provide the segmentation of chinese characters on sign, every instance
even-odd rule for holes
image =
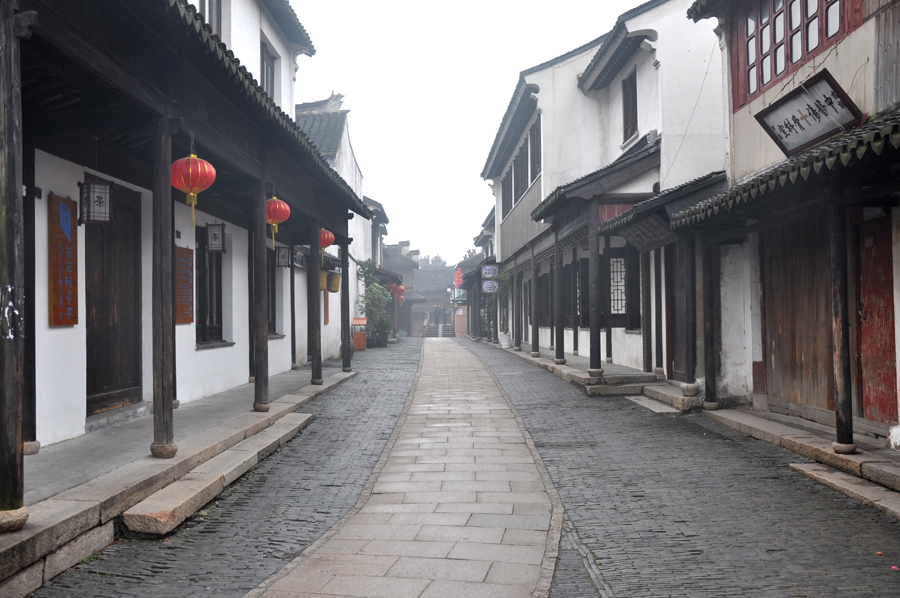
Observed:
[[[499,275],[499,267],[496,265],[486,265],[482,267],[482,278],[487,279],[494,278]]]
[[[50,194],[48,204],[49,273],[49,326],[66,326],[78,324],[78,295],[77,214],[77,203],[70,199]]]
[[[787,95],[756,115],[758,121],[783,152],[790,156],[811,146],[840,131],[854,127],[862,121],[862,114],[827,71],[823,70]]]
[[[491,280],[482,280],[482,289],[484,293],[495,293],[498,289],[498,282]]]
[[[193,281],[193,249],[175,246],[175,314],[176,324],[188,324],[193,322],[194,312]]]

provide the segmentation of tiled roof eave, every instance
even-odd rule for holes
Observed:
[[[754,200],[758,197],[796,183],[841,167],[850,167],[864,159],[868,153],[880,156],[887,145],[900,150],[900,110],[895,110],[851,131],[839,134],[813,148],[747,177],[727,191],[673,214],[670,219],[672,228],[676,229],[700,223]]]
[[[192,5],[185,4],[183,0],[153,0],[163,5],[166,13],[188,29],[188,35],[193,35],[206,54],[211,56],[224,71],[226,75],[263,114],[296,144],[300,158],[309,163],[313,172],[309,173],[315,178],[324,179],[325,185],[338,198],[348,204],[349,209],[367,219],[372,219],[372,213],[338,173],[331,168],[315,147],[289,116],[281,110],[261,88],[249,72],[204,21],[202,15],[198,14]]]

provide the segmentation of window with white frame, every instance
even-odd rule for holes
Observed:
[[[270,98],[274,99],[275,95],[275,69],[276,57],[269,49],[267,44],[264,41],[261,45],[261,60],[260,79],[259,83],[261,88],[267,93]]]
[[[221,35],[221,8],[222,0],[196,0],[196,4],[198,11],[203,15],[206,22],[212,29],[214,33]]]
[[[539,114],[536,120],[531,126],[527,135],[512,161],[509,168],[501,180],[501,211],[503,219],[519,201],[531,185],[541,173],[541,118]]]

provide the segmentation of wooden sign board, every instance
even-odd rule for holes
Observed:
[[[788,156],[794,155],[830,137],[836,133],[855,127],[862,122],[863,114],[825,68],[824,69],[772,105],[755,115],[756,119],[781,150]]]
[[[70,199],[48,194],[49,281],[49,326],[69,326],[78,324],[78,248],[77,203]]]
[[[175,316],[176,324],[189,324],[193,322],[194,315],[193,275],[194,271],[193,258],[193,249],[175,246]]]
[[[484,293],[492,293],[497,292],[499,286],[497,282],[493,280],[482,280],[482,289]]]
[[[495,265],[486,265],[482,267],[482,278],[488,279],[497,277],[499,274],[499,266]]]

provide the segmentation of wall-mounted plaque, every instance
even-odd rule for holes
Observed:
[[[483,280],[482,283],[482,289],[484,293],[493,293],[497,291],[499,286],[497,282],[492,280]]]
[[[49,278],[49,326],[65,326],[78,324],[78,278],[77,203],[71,199],[49,194],[48,199]]]
[[[194,315],[193,276],[194,271],[193,258],[193,249],[175,246],[175,316],[176,324],[188,324],[193,322]]]
[[[756,119],[782,151],[788,156],[794,155],[828,138],[838,132],[855,127],[862,122],[863,114],[825,68],[772,105],[755,115]]]
[[[486,265],[482,267],[482,278],[488,279],[497,277],[499,274],[499,267],[496,265]]]

